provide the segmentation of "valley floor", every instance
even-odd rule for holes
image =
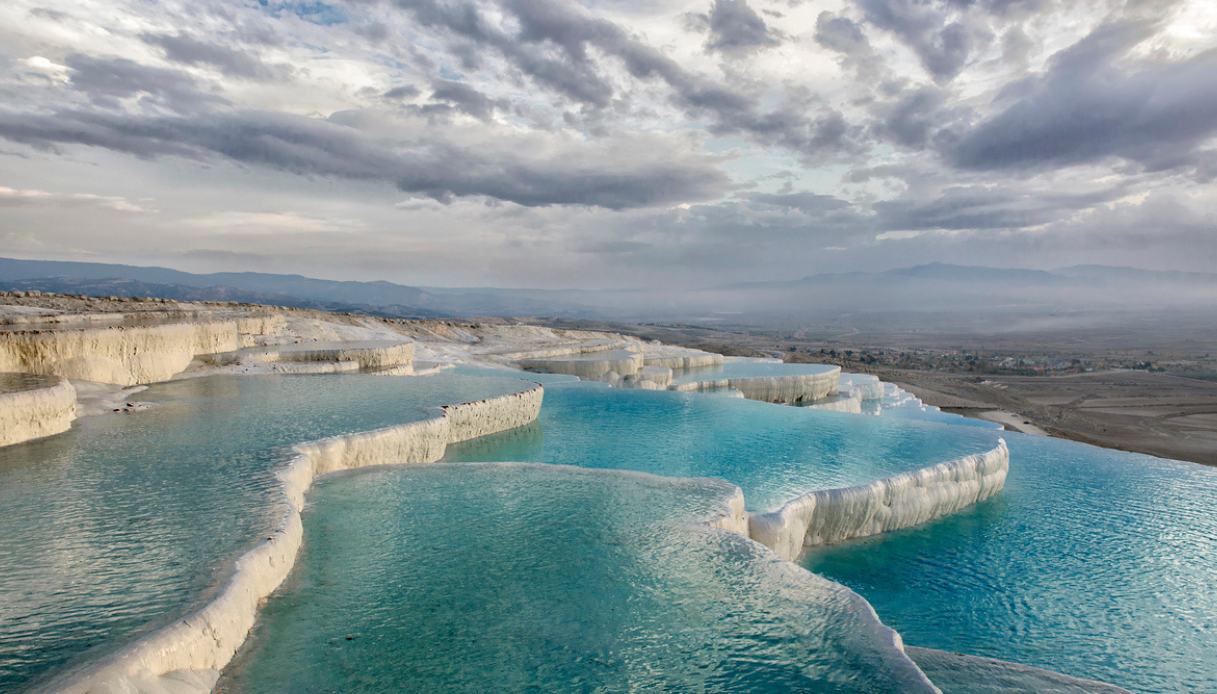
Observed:
[[[881,379],[896,382],[926,402],[956,413],[1002,423],[1009,428],[1035,433],[1034,428],[1052,435],[1111,448],[1217,466],[1217,383],[1142,371],[1111,371],[1062,376],[988,376],[904,370],[876,371]]]

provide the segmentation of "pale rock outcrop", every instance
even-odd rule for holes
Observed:
[[[532,388],[518,393],[464,403],[440,407],[448,424],[448,443],[456,443],[524,426],[536,420],[542,403],[543,389],[539,384]]]
[[[810,403],[836,393],[840,371],[839,367],[834,367],[820,373],[765,377],[749,377],[705,380],[672,386],[673,391],[694,392],[723,389],[732,389],[741,392],[745,398],[767,402],[793,405]]]
[[[316,361],[314,362],[276,362],[268,365],[267,370],[272,373],[287,374],[322,374],[351,373],[360,371],[360,364],[355,361]]]
[[[1009,465],[1009,452],[1004,440],[991,450],[853,487],[811,492],[791,500],[776,511],[751,514],[749,526],[750,536],[790,561],[796,559],[804,548],[868,536],[913,526],[953,513],[992,496],[1004,487]]]
[[[6,446],[60,433],[68,430],[76,416],[76,390],[66,379],[50,376],[37,376],[25,374],[0,374],[0,446]]]
[[[0,332],[0,371],[55,375],[71,379],[126,385],[133,385],[166,380],[185,370],[197,355],[236,351],[247,337],[251,339],[263,331],[273,331],[278,322],[270,316],[227,320],[149,325],[135,325],[57,330],[17,330]]]
[[[841,393],[812,402],[808,407],[814,409],[852,414],[862,414],[862,398],[855,392]]]
[[[260,603],[281,584],[291,570],[303,539],[301,511],[306,493],[316,477],[332,472],[382,464],[418,464],[439,461],[448,444],[501,431],[535,421],[542,403],[544,389],[538,384],[519,393],[438,408],[431,416],[404,424],[297,445],[295,458],[279,473],[284,509],[280,522],[263,540],[237,560],[235,570],[214,599],[202,609],[97,662],[48,684],[48,691],[75,693],[206,692],[213,688],[223,667],[229,662],[253,626]]]
[[[839,383],[839,392],[847,392],[855,395],[863,401],[884,399],[885,389],[883,382],[873,375],[850,373],[841,375]]]
[[[722,515],[709,520],[707,524],[711,527],[717,528],[748,537],[749,520],[744,495],[742,489],[736,487],[734,493],[727,503]]]
[[[664,367],[675,370],[681,370],[719,366],[725,362],[722,355],[689,348],[680,347],[658,343],[648,343],[642,347],[645,366],[651,366]]]
[[[518,361],[521,368],[531,371],[563,374],[575,376],[585,380],[592,380],[612,382],[635,376],[641,371],[644,365],[644,359],[641,353],[625,350],[615,350],[593,354],[588,356],[543,358],[531,358]]]
[[[634,379],[631,385],[634,387],[646,390],[664,390],[668,388],[672,382],[673,378],[673,370],[669,367],[648,365],[643,367]]]
[[[325,363],[354,363],[357,370],[405,369],[413,364],[414,343],[401,341],[366,341],[341,344],[298,344],[267,347],[241,351],[235,356],[239,363],[310,364]]]

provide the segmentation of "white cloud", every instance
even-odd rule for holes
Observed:
[[[90,193],[54,193],[42,190],[22,189],[0,186],[0,207],[35,205],[75,205],[89,207],[101,207],[120,212],[139,213],[148,212],[146,208],[123,197],[99,195]]]
[[[737,50],[707,50],[713,0],[599,2],[467,0],[345,3],[319,17],[218,0],[156,3],[104,0],[48,10],[32,0],[0,5],[0,181],[0,228],[37,231],[48,245],[120,259],[187,257],[188,250],[222,248],[239,233],[244,256],[189,255],[196,269],[268,269],[442,284],[624,285],[767,279],[942,259],[986,263],[998,247],[1032,266],[1078,262],[1144,241],[1132,260],[1202,269],[1212,261],[1187,249],[1212,246],[1217,155],[1203,55],[1217,26],[1217,11],[1208,0],[1166,3],[1148,20],[1121,0],[1070,3],[894,2],[750,0],[720,4],[718,45],[733,16],[748,30]],[[1018,127],[1060,101],[1053,74],[1081,62],[1093,104],[1120,88],[1115,109],[1087,112],[1088,132],[1074,137],[1053,127],[1072,120],[1056,116],[1032,133],[1045,153],[1032,161]],[[1062,53],[1118,19],[1143,21],[1147,38],[1133,48],[1084,63]],[[1156,140],[1125,124],[1149,102],[1199,119],[1162,124]],[[1005,158],[986,157],[996,145],[988,131],[1006,135]],[[462,27],[462,8],[476,9],[482,24]],[[1135,214],[1141,231],[1117,222],[1116,213]],[[1060,156],[1085,139],[1089,148]],[[883,7],[909,10],[881,17]]]

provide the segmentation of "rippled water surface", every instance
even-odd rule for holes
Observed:
[[[803,565],[852,587],[870,601],[886,623],[897,629],[909,644],[1005,659],[1117,684],[1139,692],[1217,692],[1217,469],[1097,448],[1061,440],[1008,434],[1012,467],[1003,493],[971,509],[925,526],[812,553]]]
[[[533,426],[450,447],[448,461],[532,461],[600,468],[628,469],[669,476],[718,477],[741,486],[750,509],[767,510],[807,491],[862,483],[894,473],[990,449],[995,446],[999,432],[991,427],[948,427],[920,421],[832,413],[706,394],[614,389],[596,383],[568,383],[549,384],[539,422]]]
[[[218,376],[157,385],[135,397],[154,403],[148,411],[83,418],[67,434],[0,449],[0,691],[10,691],[100,644],[112,649],[154,623],[170,620],[205,595],[218,573],[268,523],[274,467],[284,459],[286,444],[409,421],[423,415],[422,407],[517,391],[525,385],[520,380],[445,373],[431,377],[405,378],[363,375],[323,376]]]
[[[305,518],[307,543],[288,585],[267,607],[251,641],[220,685],[225,691],[261,692],[502,691],[876,691],[923,691],[919,673],[897,653],[848,591],[757,551],[758,546],[737,536],[696,526],[722,504],[732,487],[718,481],[676,480],[549,466],[463,464],[385,468],[327,478],[314,489]]]

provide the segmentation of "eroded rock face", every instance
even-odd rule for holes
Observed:
[[[785,559],[794,560],[807,547],[843,541],[914,526],[958,511],[998,493],[1004,486],[1009,466],[1009,454],[1005,440],[992,450],[853,487],[810,492],[788,502],[776,511],[752,514],[748,530],[753,539],[769,547]]]
[[[76,416],[76,391],[67,380],[53,376],[6,373],[0,375],[0,447],[61,433],[68,430]]]
[[[240,349],[248,336],[264,334],[274,329],[278,322],[272,317],[250,317],[238,319],[151,325],[130,325],[59,330],[45,329],[0,332],[0,371],[6,371],[60,376],[65,378],[123,385],[143,384],[166,380],[185,370],[197,355],[230,352]]]

